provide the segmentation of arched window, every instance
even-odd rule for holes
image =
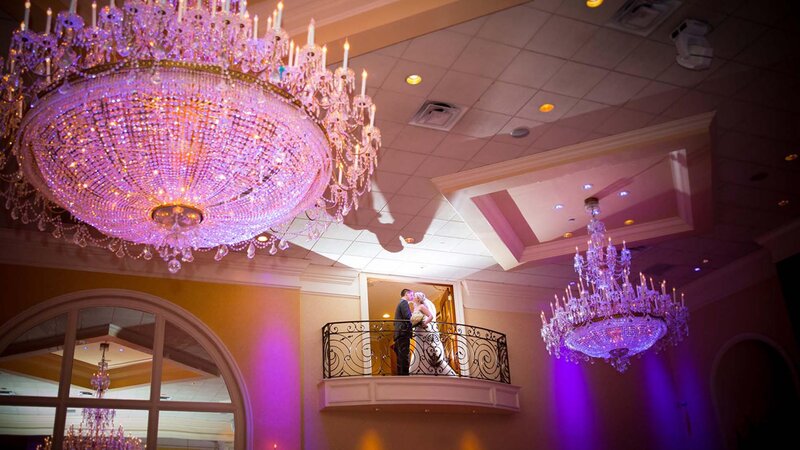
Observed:
[[[113,412],[114,428],[124,427],[124,435],[139,440],[148,447],[242,449],[246,447],[247,435],[246,398],[238,369],[222,343],[204,324],[182,308],[162,299],[143,293],[120,290],[91,290],[64,295],[39,304],[0,327],[0,448],[35,448],[49,440],[53,448],[60,448],[63,441],[86,429],[88,421],[99,420],[90,416],[89,411]],[[98,389],[96,373],[106,373],[111,380],[108,390]],[[108,369],[100,368],[103,360]]]

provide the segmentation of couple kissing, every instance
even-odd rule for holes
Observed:
[[[402,289],[401,298],[396,308],[394,319],[395,324],[394,339],[394,350],[397,356],[396,374],[401,375],[418,374],[456,376],[455,372],[446,361],[444,349],[436,322],[436,308],[432,301],[428,299],[423,292],[415,292],[409,289]],[[410,342],[412,334],[415,339],[415,346],[413,359],[410,350]]]

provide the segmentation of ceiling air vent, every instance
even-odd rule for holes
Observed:
[[[446,131],[450,131],[464,113],[465,109],[456,105],[448,103],[436,101],[426,101],[413,117],[409,123],[412,125],[439,130]]]
[[[654,30],[681,5],[682,1],[676,0],[627,0],[605,25],[613,28],[630,33],[642,36],[647,36]]]
[[[16,395],[15,392],[9,389],[5,388],[0,388],[0,396],[12,396]]]

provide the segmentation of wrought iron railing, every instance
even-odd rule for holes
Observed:
[[[425,331],[416,327],[411,342],[410,375],[427,375],[450,376],[488,380],[506,383],[511,382],[506,339],[505,334],[484,328],[454,323],[437,323],[438,331]],[[327,379],[357,376],[388,376],[397,374],[394,334],[395,326],[409,321],[386,320],[382,321],[356,321],[327,323],[322,329],[323,349],[323,377]]]

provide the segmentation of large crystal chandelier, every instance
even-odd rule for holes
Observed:
[[[93,2],[90,21],[77,13],[77,0],[72,0],[70,8],[53,16],[49,9],[45,28],[37,33],[28,27],[30,4],[26,2],[25,20],[14,34],[0,83],[0,136],[6,149],[0,157],[0,174],[6,186],[1,194],[12,217],[72,239],[76,244],[106,247],[121,257],[150,259],[156,253],[165,260],[171,273],[194,259],[193,251],[215,250],[218,261],[231,250],[246,250],[251,259],[258,248],[286,249],[288,239],[303,235],[315,239],[330,222],[341,221],[370,187],[369,177],[376,163],[381,134],[374,125],[375,107],[365,91],[366,71],[361,74],[360,94],[355,91],[355,73],[348,66],[349,44],[345,43],[343,64],[332,72],[326,68],[326,47],[315,44],[313,19],[309,26],[306,45],[295,44],[281,27],[283,3],[259,26],[258,16],[249,17],[246,0],[124,0],[100,8]]]
[[[616,247],[611,244],[611,239],[606,240],[604,224],[596,218],[600,213],[598,198],[591,197],[585,203],[587,212],[592,216],[587,228],[589,236],[588,247],[585,258],[576,250],[574,266],[580,281],[575,287],[567,286],[565,296],[555,298],[555,304],[551,303],[551,316],[549,320],[541,312],[542,326],[541,333],[549,353],[573,362],[584,361],[605,360],[620,372],[627,369],[630,358],[651,348],[658,350],[667,344],[675,344],[688,334],[688,312],[681,294],[680,302],[676,297],[674,288],[671,294],[667,293],[664,280],[658,287],[640,273],[637,284],[630,283],[631,254],[624,242],[618,256]]]
[[[140,439],[126,434],[123,425],[115,426],[115,410],[100,408],[84,408],[82,412],[82,421],[78,427],[71,425],[64,437],[62,448],[67,449],[94,450],[106,449],[111,450],[141,450],[143,447]],[[109,347],[109,343],[101,343],[102,356],[98,366],[98,370],[91,376],[91,384],[95,391],[95,398],[103,398],[110,385],[110,376],[108,372],[108,361],[104,358]],[[52,439],[46,437],[44,445],[37,446],[37,450],[50,450],[52,446]]]

